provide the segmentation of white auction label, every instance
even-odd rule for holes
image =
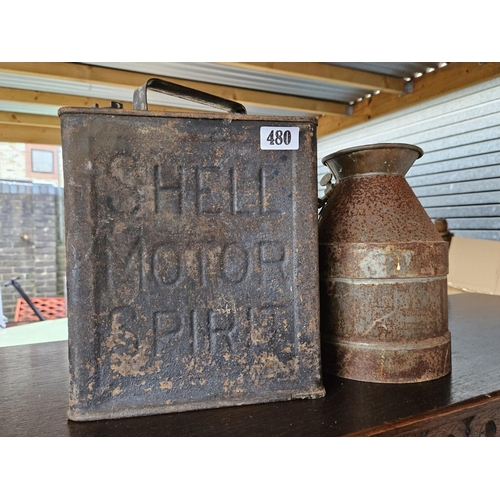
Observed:
[[[299,150],[299,127],[260,127],[260,146],[262,150]]]

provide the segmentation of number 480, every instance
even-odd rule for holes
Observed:
[[[281,144],[289,145],[291,141],[291,132],[288,130],[284,131],[280,130],[271,130],[266,140],[268,141],[270,145],[283,145]]]

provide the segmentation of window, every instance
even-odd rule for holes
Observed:
[[[32,149],[31,152],[31,166],[32,172],[43,173],[54,173],[54,155],[52,151]]]
[[[35,182],[50,183],[54,185],[62,185],[63,182],[61,168],[61,147],[56,145],[36,144],[31,144],[25,143],[25,150],[26,172],[26,180]]]

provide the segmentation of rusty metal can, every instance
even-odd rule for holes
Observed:
[[[339,151],[322,159],[336,179],[320,215],[319,232],[322,355],[325,372],[360,381],[388,383],[405,383],[432,380],[448,374],[451,369],[451,348],[447,306],[448,244],[443,240],[404,177],[411,166],[424,153],[418,146],[389,143],[357,147]]]
[[[60,110],[64,164],[69,328],[70,392],[70,420],[96,420],[323,396],[320,357],[318,265],[317,258],[316,119],[249,116],[240,104],[205,96],[155,79],[136,91],[133,111],[114,104],[111,108],[64,108]],[[230,113],[172,113],[147,111],[146,89],[169,93],[219,106]]]

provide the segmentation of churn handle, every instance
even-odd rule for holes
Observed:
[[[219,108],[230,113],[246,114],[246,110],[244,106],[237,102],[232,101],[197,90],[170,82],[157,78],[151,78],[145,84],[134,91],[133,100],[133,106],[134,110],[148,110],[147,95],[147,88],[158,92],[193,101],[202,104]]]

